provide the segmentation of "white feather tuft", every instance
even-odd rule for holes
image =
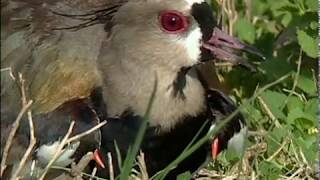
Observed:
[[[60,141],[55,141],[54,143],[47,145],[47,144],[40,146],[38,150],[37,151],[37,155],[36,153],[38,159],[41,164],[47,164],[52,159],[58,148],[60,144]],[[79,147],[80,143],[78,140],[77,142],[69,144],[63,151],[63,152],[55,162],[54,165],[58,166],[65,167],[71,164],[73,160],[74,159],[70,157],[73,156],[78,147]]]

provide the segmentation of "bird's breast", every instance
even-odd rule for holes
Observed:
[[[197,80],[187,75],[185,87],[181,90],[180,94],[174,95],[176,90],[172,86],[168,89],[159,88],[158,97],[154,103],[154,108],[151,109],[151,115],[152,119],[150,119],[150,124],[154,126],[160,126],[162,131],[167,131],[175,127],[175,125],[186,118],[190,117],[196,117],[201,113],[205,111],[205,93],[201,83]]]
[[[205,91],[200,81],[195,77],[187,76],[185,86],[181,91],[182,95],[175,95],[176,90],[173,85],[174,79],[167,78],[164,76],[159,76],[154,99],[152,102],[149,122],[151,126],[156,126],[160,127],[161,131],[168,131],[174,127],[179,122],[188,117],[195,117],[199,114],[205,111]],[[104,94],[106,100],[108,115],[113,117],[119,116],[124,112],[130,110],[134,115],[144,116],[154,87],[154,83],[149,83],[132,80],[118,80],[117,81],[105,84],[112,84],[112,86],[105,87]],[[131,86],[127,84],[131,82]]]

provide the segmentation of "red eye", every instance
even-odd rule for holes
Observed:
[[[185,16],[181,13],[177,11],[162,11],[164,12],[160,13],[160,20],[161,26],[163,30],[169,33],[177,33],[186,31],[188,27],[189,23],[187,17]]]

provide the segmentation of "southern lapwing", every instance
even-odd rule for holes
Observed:
[[[224,94],[216,90],[207,89],[196,69],[197,65],[214,58],[225,60],[234,64],[240,64],[249,68],[254,69],[247,61],[236,55],[234,51],[246,51],[264,57],[255,48],[242,43],[218,29],[210,7],[204,0],[178,0],[174,1],[156,0],[132,0],[121,6],[114,15],[111,21],[112,26],[107,38],[103,43],[98,60],[98,67],[102,80],[102,92],[108,116],[117,119],[109,119],[109,125],[102,128],[102,146],[115,155],[114,140],[116,140],[121,152],[125,154],[133,141],[142,118],[147,109],[151,93],[157,80],[156,91],[149,118],[149,127],[141,147],[145,155],[148,172],[153,175],[165,167],[179,155],[208,119],[209,123],[203,128],[202,136],[220,120],[229,115],[236,109],[236,105]],[[243,151],[246,131],[245,122],[242,115],[238,114],[219,134],[213,141],[216,147],[214,155],[229,145]],[[171,177],[188,170],[195,171],[205,160],[211,141],[204,145],[172,171]]]

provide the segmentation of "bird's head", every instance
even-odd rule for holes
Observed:
[[[254,48],[241,42],[235,38],[228,35],[217,28],[216,20],[213,16],[212,11],[208,3],[203,0],[177,0],[173,1],[165,0],[131,0],[120,7],[113,17],[113,26],[110,36],[111,49],[114,53],[118,53],[117,58],[127,64],[137,64],[140,66],[161,68],[163,70],[178,71],[182,68],[193,66],[201,62],[211,59],[219,59],[227,61],[233,64],[240,64],[251,68],[250,64],[237,55],[236,51],[246,51],[262,56],[260,52]]]
[[[157,74],[157,91],[150,116],[152,125],[161,125],[165,129],[169,129],[178,121],[184,117],[197,115],[205,110],[205,93],[204,88],[192,67],[207,60],[216,58],[228,61],[234,64],[240,64],[247,65],[246,61],[237,56],[233,51],[248,51],[260,55],[258,51],[230,36],[218,29],[210,7],[204,0],[130,0],[122,5],[114,14],[112,21],[112,26],[108,37],[100,51],[99,63],[98,67],[102,73],[103,85],[103,93],[107,103],[108,115],[119,115],[129,109],[140,116],[144,114],[154,87],[155,74]]]

